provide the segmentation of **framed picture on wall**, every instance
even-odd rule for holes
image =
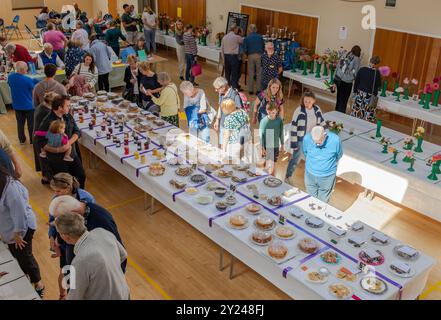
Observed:
[[[45,6],[45,0],[8,0],[11,1],[12,6],[12,10],[17,10],[32,9],[41,8]]]
[[[247,33],[248,24],[249,20],[249,15],[247,14],[243,14],[239,13],[229,12],[226,30],[226,35],[229,31],[230,27],[234,24],[235,24],[240,27],[243,31],[243,35],[244,37]]]

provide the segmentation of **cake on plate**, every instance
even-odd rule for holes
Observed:
[[[317,251],[318,247],[318,245],[316,241],[314,239],[310,238],[305,238],[301,240],[300,240],[298,244],[298,246],[303,252],[311,254]]]
[[[165,167],[160,163],[152,163],[149,169],[149,171],[150,175],[155,176],[159,176],[163,175],[165,171]]]
[[[285,258],[288,252],[288,250],[286,246],[283,243],[279,242],[275,242],[271,244],[270,244],[268,248],[268,253],[272,258],[277,259],[281,259]]]
[[[284,239],[288,239],[294,236],[295,234],[294,230],[292,228],[285,226],[281,226],[277,228],[276,231],[275,230],[277,236]]]
[[[266,215],[262,215],[256,219],[256,226],[260,229],[264,230],[268,230],[272,228],[274,224],[274,220],[270,217]]]
[[[231,216],[229,220],[230,224],[234,227],[240,228],[245,226],[246,225],[248,221],[247,218],[242,215],[238,214]]]
[[[259,231],[255,231],[252,235],[252,239],[255,243],[260,244],[266,244],[272,241],[272,236],[270,233],[266,232]]]

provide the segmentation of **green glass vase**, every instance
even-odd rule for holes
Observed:
[[[396,94],[396,99],[395,100],[396,102],[400,102],[401,100],[400,99],[400,95],[401,95],[398,91]]]
[[[377,120],[376,138],[381,138],[382,136],[381,132],[382,124],[382,120]]]
[[[420,97],[419,105],[424,105],[425,99],[425,95],[423,92]]]
[[[398,154],[397,152],[394,152],[393,161],[392,159],[391,164],[398,164],[397,158]]]
[[[385,80],[386,81],[383,81],[382,91],[380,95],[381,97],[385,97],[388,95],[386,95],[388,84],[389,83]]]
[[[423,151],[422,146],[423,142],[423,138],[417,138],[417,145],[415,149],[413,150],[418,153],[422,153]]]
[[[318,63],[317,64],[316,69],[316,73],[315,78],[321,78],[321,72],[322,64]]]
[[[432,170],[430,175],[427,178],[432,181],[436,181],[438,180],[436,170],[436,166],[434,163],[432,166]]]
[[[327,64],[324,64],[323,77],[328,77],[329,75],[329,70]]]
[[[336,72],[334,68],[332,66],[330,73],[330,84],[333,85],[334,83],[335,72]]]
[[[396,96],[397,94],[396,90],[398,89],[399,85],[398,83],[395,83],[394,87],[393,96]]]
[[[308,74],[307,69],[308,65],[307,61],[302,61],[303,69],[302,75],[305,76],[309,75]]]
[[[315,68],[315,61],[313,61],[315,60],[311,61],[310,66],[310,72],[308,73],[313,74],[316,72],[314,72]]]
[[[440,90],[436,90],[435,92],[433,101],[432,106],[437,107],[438,107],[439,103],[440,94]]]
[[[382,146],[384,147],[383,148],[382,153],[384,154],[388,154],[388,145],[386,144]]]
[[[440,165],[441,167],[441,161],[437,161],[434,166],[435,166],[435,173],[437,174],[441,174]]]
[[[425,101],[423,107],[423,109],[430,109],[430,104],[432,96],[432,93],[426,93],[425,96]]]
[[[405,100],[409,100],[409,88],[405,88],[404,95],[403,99]]]
[[[411,159],[409,163],[410,163],[410,167],[408,169],[409,172],[415,172],[414,166],[415,162],[415,159]]]

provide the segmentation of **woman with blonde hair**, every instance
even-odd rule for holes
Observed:
[[[176,49],[177,51],[177,55],[179,66],[179,76],[181,81],[182,81],[186,80],[184,79],[186,64],[185,49],[183,37],[185,31],[183,21],[180,19],[178,19],[175,24],[175,37],[177,45]]]
[[[261,121],[267,114],[267,105],[272,104],[278,107],[279,115],[283,121],[284,117],[284,102],[283,89],[280,80],[275,78],[270,81],[266,90],[259,93],[256,99],[254,104],[253,119],[253,125]]]
[[[54,197],[65,196],[71,196],[77,199],[77,200],[89,203],[95,203],[95,198],[88,192],[80,188],[78,180],[68,173],[59,173],[54,176],[50,182],[50,186],[54,193]],[[59,299],[64,300],[67,294],[66,290],[62,287],[62,282],[64,275],[61,270],[66,264],[67,255],[72,253],[66,251],[66,244],[58,234],[53,223],[55,219],[53,215],[49,215],[49,221],[50,225],[48,234],[50,242],[50,249],[53,253],[52,258],[60,257],[60,271],[58,279],[59,291]]]
[[[157,98],[151,93],[152,102],[160,108],[160,115],[163,120],[179,128],[179,120],[178,113],[180,106],[180,100],[177,87],[173,82],[172,84],[169,74],[165,72],[160,72],[158,75],[158,81],[162,88],[159,98]]]
[[[227,156],[235,161],[240,160],[241,147],[245,144],[247,139],[250,135],[249,122],[249,118],[247,113],[242,109],[237,107],[236,103],[231,99],[225,99],[221,104],[222,112],[226,115],[224,124],[223,137],[222,142],[223,140],[222,148],[223,152],[227,154]]]

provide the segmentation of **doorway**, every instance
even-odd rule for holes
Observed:
[[[156,4],[158,2],[155,0],[138,0],[138,11],[141,12],[143,11],[145,6],[150,6],[154,12],[157,12],[157,8]]]

